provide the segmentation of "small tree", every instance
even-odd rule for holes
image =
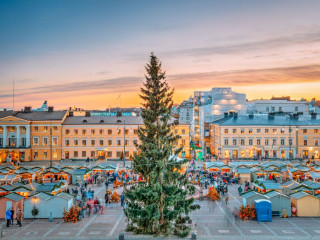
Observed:
[[[39,213],[39,209],[34,206],[32,210],[31,209],[31,213],[34,219],[35,219],[35,218]]]

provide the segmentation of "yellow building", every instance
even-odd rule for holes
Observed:
[[[319,154],[320,148],[319,143],[320,119],[315,116],[302,116],[293,118],[289,116],[275,116],[271,114],[267,115],[257,114],[258,115],[239,116],[236,114],[232,115],[216,121],[210,124],[210,148],[211,152],[220,158],[228,159],[251,158],[265,158],[284,159],[307,158],[319,158]]]
[[[68,112],[66,111],[54,111],[50,106],[48,111],[32,111],[31,107],[26,107],[24,111],[12,113],[13,112],[0,112],[0,161],[3,162],[17,161],[50,160],[52,155],[52,160],[61,160],[61,140],[62,138],[61,125]]]

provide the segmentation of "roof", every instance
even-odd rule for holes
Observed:
[[[318,172],[309,172],[310,176],[314,179],[320,179],[320,173]]]
[[[237,171],[239,174],[250,174],[251,173],[250,169],[244,168],[238,168]]]
[[[27,120],[37,121],[56,120],[63,120],[67,112],[68,111],[64,110],[62,111],[55,111],[51,112],[45,111],[40,111],[22,112],[17,112],[15,115],[16,117]]]
[[[16,202],[21,200],[25,198],[24,197],[18,194],[14,193],[11,193],[5,196],[4,197],[14,201]]]
[[[320,120],[319,118],[315,119],[311,119],[307,117],[304,117],[300,116],[299,119],[293,119],[289,118],[286,116],[274,116],[274,119],[269,119],[267,114],[256,114],[253,118],[249,118],[249,116],[244,116],[240,115],[239,114],[237,118],[231,118],[229,117],[220,119],[212,122],[212,124],[223,126],[319,126],[320,124]]]
[[[289,197],[274,190],[270,191],[264,194],[264,195],[270,199],[271,198],[281,195],[281,197],[284,197],[289,198]]]
[[[265,188],[266,189],[275,189],[273,190],[277,189],[278,190],[283,189],[283,188],[280,183],[271,183],[267,182],[269,183],[263,183],[263,185]]]
[[[319,189],[320,187],[320,183],[309,180],[302,182],[302,185],[306,186],[312,189]]]
[[[52,196],[53,195],[46,193],[42,192],[35,195],[35,197],[36,197],[43,200],[47,200],[51,198]],[[30,198],[32,198],[31,196]]]
[[[288,181],[282,184],[284,188],[294,189],[295,188],[301,186],[301,184],[293,180],[289,180],[291,181]]]
[[[299,199],[302,198],[306,196],[313,196],[303,191],[299,191],[299,192],[294,193],[289,196],[295,199]]]
[[[76,169],[70,173],[73,175],[83,175],[91,171],[88,169]]]
[[[1,118],[13,115],[13,111],[11,110],[7,111],[0,111],[0,118]]]
[[[69,116],[64,120],[63,125],[91,125],[89,124],[98,125],[106,124],[119,125],[143,125],[143,121],[141,116],[124,116],[120,117],[112,116],[91,116],[87,117],[83,116]]]
[[[74,198],[75,197],[67,193],[63,192],[60,193],[55,196],[60,197],[66,200],[73,200]]]
[[[253,191],[249,191],[241,194],[241,197],[246,198],[246,199],[254,196],[259,195],[263,197],[263,195],[252,190]]]
[[[15,188],[16,187],[14,187],[10,185],[2,185],[1,188],[6,190],[9,191],[10,191]]]

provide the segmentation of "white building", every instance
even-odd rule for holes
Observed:
[[[191,124],[191,123],[193,119],[193,102],[191,97],[187,100],[189,101],[184,101],[179,107],[179,122],[184,123]]]
[[[247,104],[247,112],[250,113],[267,113],[271,112],[288,113],[301,113],[304,115],[308,115],[309,113],[309,103],[306,101],[298,101],[290,100],[290,98],[286,98],[288,99],[278,99],[262,100],[264,99],[249,101]]]
[[[234,92],[230,87],[226,88],[212,88],[211,91],[194,91],[193,106],[194,106],[193,113],[193,120],[191,123],[191,132],[193,139],[195,143],[199,143],[202,148],[205,149],[205,137],[209,137],[209,132],[205,128],[205,122],[211,122],[218,119],[223,117],[224,113],[231,112],[236,112],[241,115],[246,113],[246,94],[238,93]]]

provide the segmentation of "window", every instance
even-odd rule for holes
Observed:
[[[121,152],[117,151],[116,153],[116,157],[119,158],[121,157]]]
[[[37,127],[39,126],[35,126],[34,129],[36,131],[38,131],[39,128]]]
[[[257,133],[261,133],[261,129],[257,129]]]
[[[281,139],[281,146],[284,146],[285,144],[285,139]]]
[[[185,129],[182,129],[182,134],[185,134]]]
[[[48,138],[47,137],[43,137],[43,145],[46,146],[48,145]]]
[[[78,134],[78,130],[76,128],[74,131],[75,136],[76,135]]]
[[[82,151],[82,157],[86,157],[86,151]]]
[[[59,138],[55,137],[53,139],[53,146],[57,146],[58,144],[58,139]]]
[[[233,130],[234,135],[237,131],[237,129],[233,129]]]
[[[34,137],[33,140],[33,145],[39,145],[39,138],[38,137]]]
[[[44,151],[44,158],[47,158],[47,153],[48,152]]]
[[[68,139],[65,140],[65,145],[68,146],[70,145],[70,140]]]
[[[86,139],[82,140],[82,146],[86,146],[86,140],[84,140]]]
[[[224,129],[224,133],[227,134],[228,134],[228,129]]]
[[[241,134],[244,134],[245,130],[243,129],[241,129]]]
[[[125,140],[125,146],[128,146],[129,144],[129,140]]]
[[[307,134],[307,129],[303,129],[303,134]]]
[[[295,111],[297,112],[298,111],[298,107],[295,107]]]
[[[269,112],[269,107],[266,107],[266,112]]]
[[[95,146],[95,140],[92,139],[91,142],[91,146]]]
[[[108,146],[112,146],[112,140],[108,140]]]
[[[237,144],[237,139],[233,139],[233,145],[236,146]]]
[[[133,139],[133,142],[134,146],[139,142],[135,139],[134,141]]]
[[[117,134],[120,135],[121,134],[121,130],[119,129],[117,129]]]
[[[265,139],[265,145],[268,146],[269,144],[269,139]]]
[[[265,129],[265,133],[269,133],[269,129]]]
[[[275,111],[275,107],[271,107],[272,111]]]
[[[293,141],[292,139],[289,139],[289,145],[293,146],[292,145]]]
[[[34,158],[38,158],[38,152],[34,152]]]
[[[108,135],[111,135],[112,134],[112,130],[110,129],[108,129]]]
[[[251,129],[249,129],[249,134],[252,134],[253,132],[253,130]]]
[[[102,146],[104,145],[104,140],[100,139],[102,140],[99,140],[99,145]]]
[[[273,145],[277,145],[277,139],[273,139]]]
[[[77,139],[75,139],[74,142],[74,146],[78,146],[79,143]]]
[[[249,145],[253,145],[253,139],[249,139]]]
[[[182,146],[185,146],[185,140],[182,140]]]
[[[74,157],[78,157],[78,151],[74,151]]]
[[[107,153],[107,157],[110,158],[112,157],[112,151],[108,151]]]
[[[283,129],[281,129],[281,134],[284,134],[285,130]]]
[[[121,140],[117,140],[117,146],[121,146]]]
[[[304,146],[307,146],[308,144],[308,140],[304,139],[306,140],[303,140]]]
[[[127,129],[125,129],[125,134],[126,136],[129,132],[129,130]]]
[[[70,134],[70,130],[68,129],[66,129],[65,132],[66,135],[69,135]]]
[[[261,139],[257,139],[257,145],[261,145]]]
[[[57,158],[57,151],[55,149],[53,152],[53,158]]]
[[[86,130],[84,128],[82,131],[82,135],[85,135],[86,134]]]
[[[126,151],[125,153],[125,157],[129,157],[129,151]]]
[[[47,131],[48,130],[48,126],[44,126],[44,131]]]
[[[137,135],[138,131],[138,129],[134,129],[134,134]]]
[[[103,135],[104,131],[103,129],[100,129],[99,132],[100,135]]]
[[[58,129],[58,128],[59,127],[55,126],[53,127],[56,132]]]
[[[315,143],[314,144],[315,146],[319,146],[319,140],[317,139],[315,139]]]
[[[224,141],[224,145],[226,145],[227,146],[229,142],[228,139],[225,139]]]
[[[95,133],[95,129],[91,129],[91,134],[94,135]]]
[[[91,151],[91,157],[94,158],[95,156],[95,151]]]
[[[273,129],[273,134],[276,134],[277,133],[277,129]]]
[[[314,129],[314,133],[317,134],[318,134],[318,129]]]
[[[245,144],[245,139],[241,139],[240,142],[243,147]]]
[[[279,107],[279,111],[282,111],[282,107]]]

